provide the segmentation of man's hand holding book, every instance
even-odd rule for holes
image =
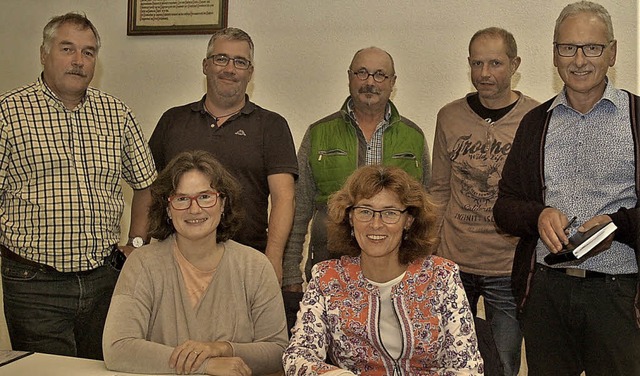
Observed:
[[[551,251],[551,253],[545,257],[545,262],[550,265],[570,261],[592,257],[607,249],[611,246],[617,227],[612,221],[610,217],[605,215],[599,215],[582,224],[576,233],[570,237],[567,243],[563,245],[563,249],[558,252]],[[575,217],[564,229],[568,230]]]

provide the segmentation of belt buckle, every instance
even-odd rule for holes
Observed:
[[[586,276],[586,270],[582,269],[572,268],[567,268],[565,271],[566,274],[570,276],[581,278],[585,278]]]

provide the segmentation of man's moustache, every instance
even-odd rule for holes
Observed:
[[[68,71],[65,73],[70,74],[77,75],[82,77],[86,77],[86,73],[85,75],[84,71],[77,69],[73,69]]]
[[[359,89],[359,93],[367,93],[376,94],[380,94],[380,92],[375,86],[367,85],[365,86],[364,86]]]

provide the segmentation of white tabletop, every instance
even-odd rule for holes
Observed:
[[[108,376],[131,375],[131,374],[107,370],[103,361],[85,359],[54,355],[47,354],[35,353],[0,367],[0,376],[33,376],[37,375],[58,376]]]

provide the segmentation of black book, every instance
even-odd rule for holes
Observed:
[[[578,260],[588,255],[593,256],[589,253],[600,244],[611,234],[618,228],[613,222],[609,222],[595,226],[585,232],[577,232],[569,238],[569,243],[563,247],[563,250],[557,253],[551,253],[544,258],[545,263],[549,265],[565,262]]]

